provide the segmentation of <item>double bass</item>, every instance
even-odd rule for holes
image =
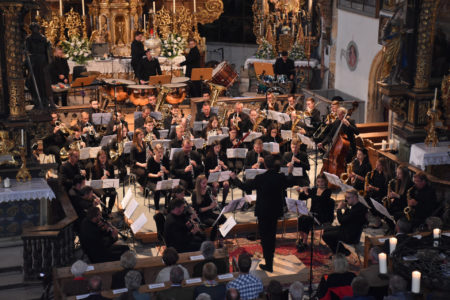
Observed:
[[[350,142],[346,134],[341,131],[343,122],[341,122],[333,137],[329,151],[324,155],[323,160],[323,165],[322,169],[320,173],[326,172],[337,175],[339,177],[341,174],[346,172],[346,159],[347,155],[350,150]],[[344,118],[350,117],[353,112],[358,108],[358,104],[356,101],[352,103],[352,108],[348,110]]]

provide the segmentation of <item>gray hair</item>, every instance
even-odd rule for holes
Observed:
[[[199,294],[196,298],[196,300],[211,300],[211,298],[209,294],[206,293],[203,293]]]
[[[76,277],[81,277],[81,275],[85,272],[86,272],[88,266],[85,262],[81,260],[77,260],[71,267],[71,273]]]
[[[303,298],[304,290],[304,285],[300,282],[298,281],[296,281],[292,283],[289,288],[289,293],[291,297],[292,300],[300,300]]]
[[[410,222],[403,218],[399,218],[401,219],[397,220],[396,225],[397,232],[400,233],[407,234],[411,232],[411,230],[412,226]]]
[[[353,290],[353,295],[356,296],[365,296],[368,294],[369,290],[369,284],[366,278],[365,278],[361,276],[356,276],[352,281],[351,286]]]
[[[142,276],[139,271],[131,270],[125,275],[125,287],[129,290],[135,290],[139,289],[140,286],[142,281]]]
[[[398,275],[394,275],[390,278],[389,283],[389,287],[391,291],[392,294],[399,293],[397,292],[402,292],[406,291],[407,285],[407,283],[405,279]]]
[[[135,266],[137,262],[136,252],[130,250],[123,253],[120,258],[120,265],[125,269],[133,269]]]
[[[173,266],[170,272],[170,281],[173,283],[177,284],[181,284],[184,278],[184,273],[182,269],[178,266]]]
[[[443,227],[443,223],[441,219],[439,217],[433,216],[429,216],[425,221],[426,224],[428,229],[431,230],[432,230],[435,228],[441,228]]]
[[[201,245],[200,250],[202,253],[205,259],[210,259],[214,258],[215,248],[214,243],[210,241],[204,241]]]
[[[348,262],[345,256],[339,253],[334,256],[332,261],[333,263],[334,272],[339,273],[343,273],[347,271],[348,269]]]

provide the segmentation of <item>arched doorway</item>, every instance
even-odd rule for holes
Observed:
[[[383,105],[381,101],[382,94],[379,91],[377,83],[380,79],[383,62],[383,53],[381,49],[373,59],[369,75],[368,98],[366,118],[366,122],[370,123],[373,122],[386,122],[388,119],[387,111]]]

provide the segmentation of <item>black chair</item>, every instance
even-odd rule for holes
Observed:
[[[159,255],[160,252],[162,247],[166,245],[164,238],[165,217],[163,213],[158,213],[154,215],[153,218],[156,224],[157,231],[157,235],[158,241],[160,244],[157,255]]]

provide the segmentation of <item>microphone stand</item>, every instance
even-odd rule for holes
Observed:
[[[310,259],[309,278],[309,295],[311,299],[311,297],[313,290],[312,286],[313,276],[313,266],[314,240],[314,223],[316,222],[315,213],[310,212],[309,214],[313,219],[311,230],[311,242],[310,249],[311,247],[310,255]]]

